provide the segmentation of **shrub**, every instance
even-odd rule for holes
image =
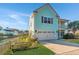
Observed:
[[[28,49],[27,48],[32,45],[31,44],[30,42],[20,42],[18,43],[14,43],[16,44],[12,45],[12,51],[16,51]]]
[[[35,48],[38,47],[38,41],[36,41],[31,43],[33,44],[29,47],[31,48]]]
[[[35,39],[34,39],[29,36],[27,37],[24,33],[24,35],[21,36],[21,34],[17,42],[12,43],[14,44],[10,43],[12,44],[11,47],[13,51],[22,50],[30,48],[36,48],[38,44],[37,38]]]
[[[75,37],[75,35],[71,33],[68,33],[62,36],[64,37],[62,38],[67,39],[74,39]]]

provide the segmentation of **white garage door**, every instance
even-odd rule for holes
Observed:
[[[58,33],[38,33],[37,36],[39,40],[47,40],[54,39],[58,39]]]

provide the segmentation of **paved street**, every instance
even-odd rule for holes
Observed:
[[[57,56],[58,55],[79,55],[79,44],[72,43],[61,41],[63,40],[49,40],[51,41],[44,40],[46,41],[41,41],[42,44],[49,49],[55,52]]]

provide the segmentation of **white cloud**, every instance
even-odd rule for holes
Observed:
[[[25,24],[27,23],[22,20],[24,20],[22,16],[29,17],[29,15],[19,14],[12,14],[8,16],[12,18],[18,23],[21,24]],[[27,19],[26,18],[26,20],[27,20]]]
[[[1,10],[0,9],[0,17],[1,15],[0,20],[0,26],[7,27],[16,28],[20,28],[18,29],[22,28],[20,29],[28,28],[28,24],[27,20],[29,19],[30,15],[31,14],[27,14],[23,13],[10,10],[6,10],[5,9]],[[4,11],[2,10],[7,11],[5,12],[1,12],[2,11]],[[1,21],[1,19],[2,19],[2,20]],[[10,20],[10,21],[9,22],[9,20]],[[12,21],[11,22],[11,20],[12,20]]]

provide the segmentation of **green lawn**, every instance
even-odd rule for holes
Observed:
[[[54,55],[55,53],[50,50],[49,49],[45,47],[40,44],[38,48],[30,49],[22,51],[17,51],[13,54],[16,55]]]
[[[55,53],[50,50],[49,49],[45,47],[40,44],[39,43],[39,47],[37,48],[24,50],[22,51],[18,51],[14,52],[13,56],[14,55],[54,55]]]
[[[79,39],[65,39],[65,41],[75,43],[79,44]]]

